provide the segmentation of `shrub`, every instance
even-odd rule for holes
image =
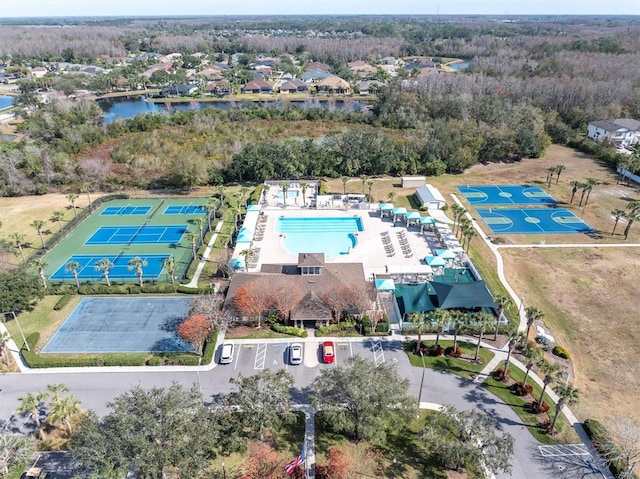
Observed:
[[[525,387],[522,381],[515,383],[511,386],[512,391],[515,395],[524,397],[525,396],[532,394],[533,390],[533,386],[529,384],[528,383]]]
[[[570,359],[571,356],[570,353],[565,347],[557,345],[553,348],[552,353],[557,356],[566,359]]]
[[[176,289],[177,293],[188,294],[198,294],[203,293],[210,292],[210,288],[193,288],[182,285],[179,285]]]
[[[157,284],[144,284],[141,290],[142,293],[175,293],[177,289],[177,285],[169,283],[161,283]]]
[[[541,405],[539,404],[537,400],[534,400],[530,405],[530,411],[536,414],[545,413],[549,411],[549,406],[544,400]]]
[[[146,363],[147,366],[159,366],[163,364],[162,359],[156,356],[152,356],[154,357],[149,358]]]
[[[462,351],[460,347],[458,346],[457,345],[454,351],[453,346],[448,346],[450,347],[445,348],[445,355],[451,357],[456,358],[460,358],[462,355]]]
[[[306,338],[308,334],[306,330],[302,328],[281,325],[280,323],[275,323],[271,325],[271,329],[276,332],[295,336],[303,338]]]
[[[69,294],[64,294],[64,295],[60,297],[56,303],[53,308],[54,310],[58,311],[62,309],[68,304],[71,299],[71,295]]]
[[[427,350],[427,355],[435,357],[444,355],[444,349],[440,346],[435,347],[435,345],[430,347]]]
[[[508,376],[503,368],[498,368],[493,372],[493,376],[495,380],[502,382],[506,380]]]

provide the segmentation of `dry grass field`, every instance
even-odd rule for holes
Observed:
[[[611,235],[614,221],[610,213],[612,209],[625,207],[631,199],[640,199],[640,189],[616,184],[616,175],[590,157],[568,148],[553,145],[544,158],[499,164],[477,165],[462,175],[448,175],[430,179],[449,200],[459,184],[535,184],[546,190],[545,181],[548,167],[560,164],[567,166],[557,185],[553,180],[549,193],[600,232],[593,235],[504,235],[498,239],[503,244],[538,244],[542,239],[548,244],[588,244],[594,246],[571,248],[502,248],[507,277],[519,296],[525,296],[525,306],[535,306],[545,314],[544,321],[558,342],[568,348],[573,357],[574,383],[582,391],[582,399],[574,409],[581,419],[592,417],[603,421],[612,416],[640,417],[634,406],[636,391],[640,390],[640,331],[637,326],[640,315],[640,304],[636,294],[640,268],[640,247],[597,248],[597,245],[640,243],[640,224],[633,225],[627,242],[621,235],[625,225],[624,220],[619,223],[616,236]],[[34,228],[28,225],[35,219],[45,220],[49,229],[55,231],[58,225],[47,221],[53,210],[63,210],[67,220],[74,216],[65,195],[52,194],[38,197],[0,198],[1,237],[6,238],[15,230],[25,234],[34,247],[38,247],[39,239]],[[394,203],[411,207],[409,197],[415,190],[399,188],[399,179],[375,179],[372,194],[376,201],[386,200],[390,191],[394,192]],[[583,181],[590,177],[601,182],[593,190],[584,213],[576,210],[579,193],[573,205],[569,204],[572,180]],[[495,263],[489,250],[479,237],[472,242],[475,257],[482,256],[490,265]],[[347,183],[347,192],[362,193],[362,180],[354,178]],[[328,191],[343,192],[343,185],[339,178],[328,181]],[[190,194],[194,196],[212,195],[213,189],[198,189]],[[87,195],[79,195],[78,206],[86,207]],[[17,265],[19,259],[12,255],[8,260]],[[488,235],[492,233],[480,222]]]

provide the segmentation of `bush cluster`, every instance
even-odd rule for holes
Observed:
[[[206,293],[210,292],[210,288],[206,287],[200,288],[193,288],[182,285],[181,285],[176,288],[177,293],[188,294],[197,294]]]
[[[305,338],[309,335],[305,329],[301,328],[294,327],[281,325],[280,323],[274,323],[270,326],[272,330],[279,333],[286,334],[303,338]]]
[[[322,326],[317,329],[318,335],[323,336],[329,333],[339,331],[343,331],[348,330],[355,329],[357,323],[353,320],[344,320],[346,321],[341,321],[336,324],[331,324],[328,326]]]
[[[167,283],[160,283],[156,284],[143,284],[142,288],[137,284],[112,284],[110,287],[105,284],[81,284],[78,293],[82,295],[112,295],[143,294],[161,294],[180,292],[178,285]]]
[[[549,406],[544,400],[540,406],[539,401],[535,400],[530,403],[530,408],[531,412],[538,414],[543,413],[545,413],[549,411]]]
[[[56,303],[53,308],[54,310],[58,311],[62,309],[68,304],[71,299],[71,295],[69,294],[64,294],[64,295],[60,297]]]
[[[566,359],[570,359],[571,357],[570,353],[565,347],[558,345],[557,345],[553,348],[552,353],[557,356]]]
[[[437,347],[434,345],[427,348],[427,352],[428,356],[436,357],[444,355],[444,350],[439,344]]]
[[[460,358],[462,355],[462,351],[460,347],[458,346],[457,345],[454,351],[453,346],[448,346],[450,347],[445,348],[445,355],[449,357],[456,358]]]
[[[498,368],[493,372],[493,376],[495,380],[502,382],[506,381],[508,377],[508,375],[503,368]]]
[[[533,386],[529,384],[525,386],[522,381],[515,383],[511,386],[512,391],[515,395],[524,397],[525,396],[532,394],[533,390]]]

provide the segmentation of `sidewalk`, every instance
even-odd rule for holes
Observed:
[[[214,244],[221,230],[223,224],[223,220],[221,219],[216,226],[209,242],[205,250],[199,263],[192,279],[189,283],[184,286],[191,288],[198,288],[198,281],[210,254]]]

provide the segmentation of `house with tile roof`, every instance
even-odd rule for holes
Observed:
[[[269,94],[273,92],[273,85],[272,83],[262,79],[254,79],[244,85],[242,89],[244,93],[265,94]]]
[[[345,80],[337,76],[331,76],[318,82],[317,85],[318,91],[320,91],[337,94],[349,94],[351,90],[350,84]]]

